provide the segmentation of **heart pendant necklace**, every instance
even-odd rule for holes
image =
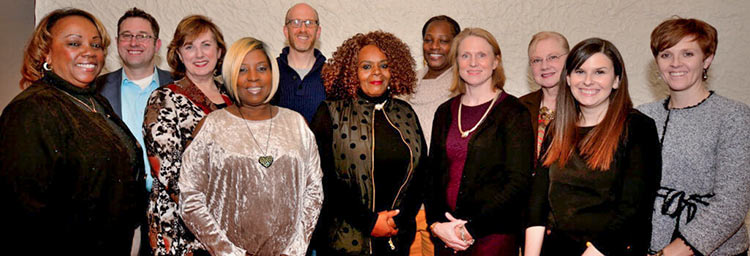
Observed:
[[[261,151],[262,155],[258,157],[259,164],[265,168],[269,168],[273,163],[274,159],[272,155],[266,153],[268,150],[271,132],[273,125],[273,117],[272,108],[273,107],[269,106],[270,116],[271,116],[265,150],[262,149],[260,145],[255,138],[251,130],[247,124],[247,121],[241,111],[240,107],[238,107],[238,111],[243,120],[243,122],[248,130],[253,140],[258,147]]]

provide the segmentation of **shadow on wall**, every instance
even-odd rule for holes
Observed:
[[[648,82],[648,86],[647,87],[652,95],[657,99],[662,99],[666,98],[669,94],[669,89],[668,85],[664,82],[659,74],[658,66],[655,61],[650,61],[646,67],[646,71],[644,73]]]

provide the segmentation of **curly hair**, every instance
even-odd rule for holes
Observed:
[[[51,30],[60,19],[71,16],[79,16],[87,19],[93,23],[102,39],[102,44],[104,58],[107,54],[107,49],[110,43],[110,39],[107,33],[105,26],[92,14],[83,10],[72,8],[55,9],[43,17],[37,25],[31,37],[26,45],[23,55],[24,58],[21,69],[21,78],[19,85],[21,89],[25,89],[38,79],[42,78],[43,74],[42,66],[49,51],[53,40]]]
[[[332,58],[328,59],[322,70],[322,77],[324,81],[324,86],[330,99],[339,99],[356,98],[356,92],[360,84],[357,73],[358,67],[358,55],[361,49],[368,45],[374,45],[380,49],[385,55],[388,61],[391,77],[389,84],[390,89],[388,93],[392,96],[410,94],[414,92],[414,87],[416,83],[415,62],[411,54],[408,46],[394,35],[390,33],[381,31],[374,31],[366,34],[359,33],[348,39],[334,52]]]

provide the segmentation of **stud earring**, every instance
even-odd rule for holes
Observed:
[[[47,62],[44,62],[42,67],[44,67],[42,68],[46,71],[50,71],[52,70],[49,66]]]

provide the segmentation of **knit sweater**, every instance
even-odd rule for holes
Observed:
[[[653,216],[651,250],[660,250],[670,243],[674,234],[678,232],[688,244],[703,255],[736,255],[748,249],[748,235],[743,220],[750,207],[750,140],[750,108],[746,105],[712,93],[707,99],[695,106],[681,109],[667,110],[668,99],[639,106],[638,109],[655,120],[660,138],[663,142],[662,151],[663,165],[661,187],[656,198]]]
[[[443,103],[450,99],[454,95],[450,90],[453,77],[453,73],[452,68],[445,71],[435,79],[422,79],[428,71],[428,67],[417,71],[418,79],[414,94],[406,95],[400,98],[408,102],[412,107],[419,118],[420,124],[423,129],[425,140],[431,142],[432,125],[435,113],[438,107]]]

